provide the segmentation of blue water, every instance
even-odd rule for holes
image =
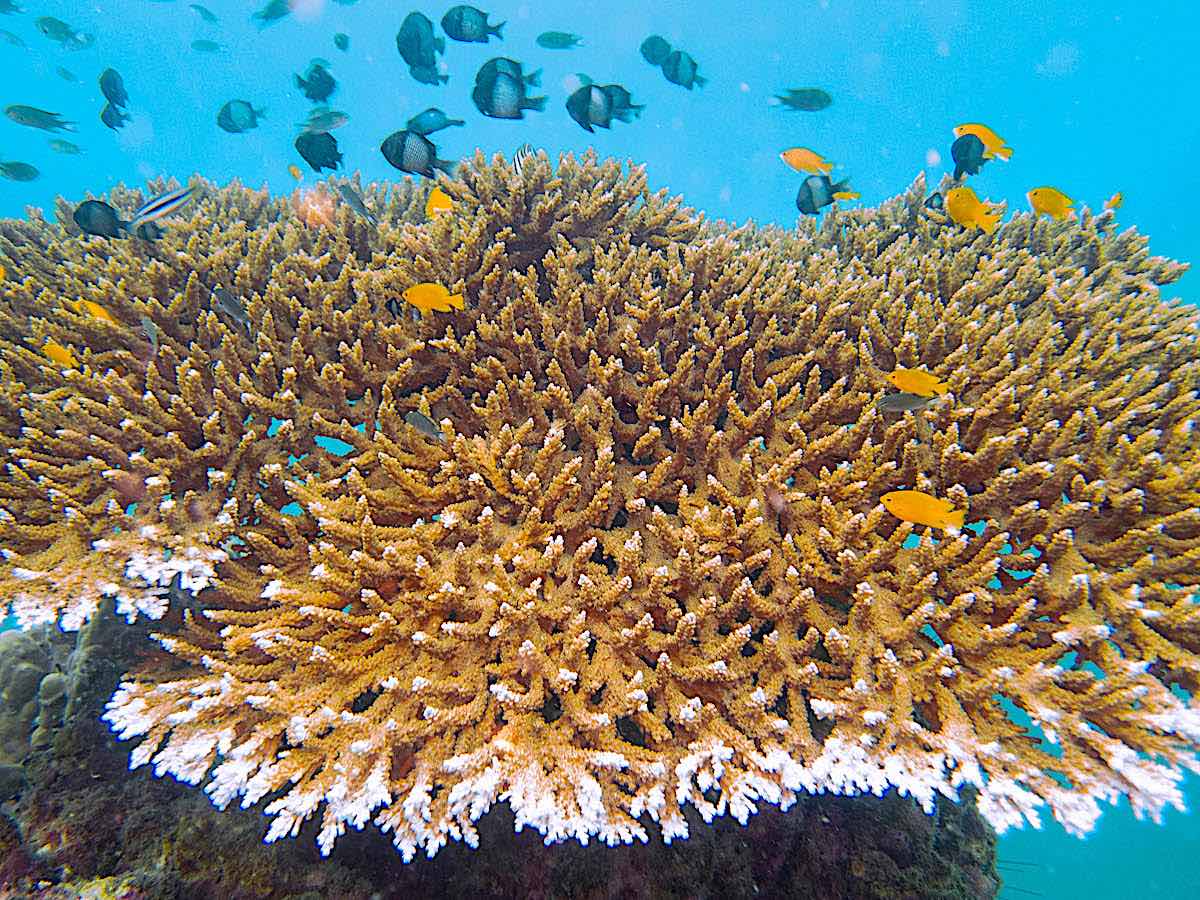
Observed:
[[[1011,162],[992,161],[972,183],[981,196],[1026,209],[1025,191],[1046,183],[1095,208],[1117,190],[1126,197],[1117,219],[1152,236],[1151,251],[1189,261],[1200,258],[1197,88],[1200,84],[1200,16],[1189,2],[934,1],[924,2],[731,2],[491,3],[492,20],[508,20],[504,41],[486,46],[449,42],[444,59],[450,84],[431,88],[413,81],[396,52],[395,33],[406,12],[419,8],[437,23],[448,4],[362,0],[352,5],[298,0],[292,17],[259,31],[245,2],[207,0],[220,24],[206,25],[184,2],[27,0],[28,14],[0,18],[29,48],[0,43],[0,58],[9,73],[1,100],[54,110],[79,123],[78,135],[63,135],[87,149],[82,157],[51,153],[46,134],[0,119],[0,157],[36,164],[42,178],[26,185],[0,180],[0,215],[22,215],[26,204],[49,210],[58,192],[72,199],[163,174],[184,180],[195,171],[221,183],[233,177],[283,193],[295,187],[287,166],[304,165],[291,144],[311,105],[292,82],[314,56],[328,59],[341,88],[329,104],[350,114],[350,123],[336,132],[349,171],[361,170],[366,180],[396,177],[377,149],[382,139],[428,105],[468,122],[434,136],[442,158],[511,150],[526,141],[555,153],[587,149],[647,163],[652,185],[667,187],[715,218],[793,223],[800,176],[779,162],[778,151],[798,144],[820,150],[871,204],[900,191],[922,170],[935,181],[946,168],[955,123],[988,122],[1015,150]],[[1097,834],[1084,842],[1067,837],[1055,824],[1003,838],[1000,852],[1010,884],[1057,898],[1192,897],[1200,894],[1194,851],[1200,838],[1196,817],[1170,812],[1163,827],[1136,822],[1121,808],[1106,814]],[[483,61],[501,53],[543,70],[548,109],[516,122],[485,119],[468,99],[474,74]],[[581,71],[598,81],[623,83],[646,108],[640,121],[588,135],[570,120],[564,108],[567,80]],[[709,85],[691,92],[670,84],[641,58],[637,45],[653,32],[696,57]],[[134,119],[118,134],[101,125],[97,74],[109,65],[123,74]],[[228,135],[214,124],[221,104],[237,97],[266,108],[267,117],[255,132]],[[772,93],[809,84],[830,91],[835,103],[820,113],[787,112],[767,104]],[[54,15],[97,37],[94,48],[64,51],[33,28],[38,15]],[[548,29],[578,32],[586,45],[567,52],[540,49],[533,38]],[[1200,301],[1200,276],[1189,275],[1169,291]],[[198,53],[188,46],[202,37],[225,45],[219,54]],[[352,39],[346,54],[331,43],[338,30]],[[69,85],[54,72],[61,64],[80,77]],[[1191,782],[1191,806],[1200,805],[1200,783]]]

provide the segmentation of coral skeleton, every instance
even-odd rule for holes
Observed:
[[[688,836],[682,806],[744,822],[765,803],[787,808],[803,793],[900,793],[928,810],[973,785],[982,814],[999,830],[1049,814],[1080,835],[1119,797],[1149,817],[1182,803],[1179,782],[1200,748],[1200,608],[1193,599],[1200,577],[1200,370],[1195,311],[1159,295],[1184,267],[1148,254],[1147,241],[1106,212],[1063,224],[1019,214],[990,237],[954,226],[923,206],[924,179],[876,209],[834,210],[791,231],[709,222],[660,191],[637,166],[539,154],[521,168],[478,156],[441,183],[455,209],[425,221],[423,186],[360,186],[379,227],[341,205],[322,223],[301,222],[287,198],[203,183],[189,211],[157,242],[81,238],[61,200],[56,220],[0,221],[0,249],[12,274],[0,287],[0,422],[6,469],[0,485],[0,595],[23,622],[79,628],[109,596],[124,616],[157,619],[160,640],[110,699],[105,720],[134,746],[130,763],[200,785],[216,806],[266,804],[268,842],[293,835],[314,816],[323,853],[348,829],[377,824],[407,860],[455,841],[478,844],[477,820],[499,802],[549,841],[645,842],[652,821],[667,841]],[[969,509],[957,535],[900,521],[882,507],[883,493],[921,489]],[[877,409],[892,370],[922,367],[950,384],[946,400],[896,417]],[[422,281],[465,295],[466,309],[414,317],[399,297]],[[40,350],[48,339],[73,350],[77,366],[54,364]],[[1042,725],[1053,752],[1012,719],[1013,706]],[[168,185],[111,195],[126,210]],[[65,304],[79,299],[103,305],[118,325]],[[408,424],[413,412],[438,424],[440,440]],[[213,293],[241,299],[248,328]]]

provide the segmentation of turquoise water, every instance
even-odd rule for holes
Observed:
[[[652,185],[665,186],[715,218],[793,223],[799,175],[779,162],[778,151],[797,144],[819,149],[871,204],[900,191],[921,171],[935,181],[947,168],[953,126],[962,121],[986,121],[1015,149],[1011,162],[991,161],[971,183],[980,195],[1025,210],[1027,189],[1050,183],[1093,209],[1117,190],[1126,197],[1117,219],[1152,236],[1151,251],[1188,261],[1197,258],[1200,179],[1192,156],[1200,141],[1194,94],[1200,82],[1200,13],[1181,2],[822,2],[489,3],[493,21],[508,20],[503,43],[449,43],[443,59],[450,82],[434,87],[414,82],[396,52],[395,33],[407,11],[421,9],[436,23],[449,5],[366,0],[348,5],[299,0],[289,18],[260,30],[249,19],[250,4],[207,0],[220,22],[208,25],[184,2],[26,2],[27,12],[0,20],[26,47],[0,42],[0,55],[8,69],[3,105],[20,103],[55,111],[80,124],[70,139],[86,151],[77,157],[53,153],[45,133],[0,120],[0,158],[34,164],[42,174],[32,183],[0,182],[0,215],[22,215],[27,204],[49,210],[57,193],[73,199],[161,175],[185,179],[194,171],[221,183],[233,177],[283,193],[296,185],[287,166],[304,165],[291,142],[311,106],[292,81],[317,56],[329,61],[340,88],[329,103],[351,117],[336,133],[348,171],[361,170],[365,181],[398,176],[379,153],[380,141],[425,107],[437,106],[468,123],[434,135],[442,158],[511,151],[525,141],[554,153],[587,149],[647,163]],[[1053,824],[1003,837],[999,850],[1009,885],[1059,898],[1190,897],[1200,895],[1200,875],[1192,855],[1200,837],[1196,816],[1170,812],[1162,827],[1134,821],[1126,808],[1107,812],[1095,835],[1080,842]],[[484,61],[500,53],[541,69],[548,110],[515,122],[486,119],[469,100],[475,72]],[[639,120],[589,135],[571,121],[562,105],[578,73],[626,86],[645,109]],[[653,32],[695,56],[709,84],[690,92],[671,84],[641,58],[637,45]],[[132,121],[115,133],[98,121],[104,102],[95,78],[110,65],[123,74]],[[835,102],[821,113],[789,112],[767,103],[776,91],[811,85],[828,90]],[[230,135],[215,126],[218,108],[237,97],[267,110],[259,129]],[[35,17],[53,15],[97,37],[89,49],[68,52],[36,31]],[[582,34],[585,46],[567,51],[542,50],[533,39],[550,28]],[[1169,290],[1190,300],[1200,299],[1194,273]],[[224,49],[209,55],[189,48],[198,39],[216,40]],[[348,52],[334,48],[334,32],[350,35]],[[1200,782],[1192,780],[1189,806],[1200,806]],[[55,72],[61,65],[80,79],[70,84]]]

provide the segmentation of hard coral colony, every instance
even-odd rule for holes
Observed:
[[[298,223],[288,202],[237,186],[208,186],[160,242],[80,240],[61,200],[58,226],[36,218],[0,223],[0,247],[21,272],[0,286],[0,425],[6,458],[0,586],[20,620],[78,626],[110,601],[125,616],[161,618],[161,653],[130,674],[108,704],[107,722],[134,746],[131,764],[201,783],[217,806],[266,799],[272,841],[320,815],[320,848],[374,818],[407,859],[455,840],[477,843],[476,820],[500,799],[548,839],[643,840],[653,819],[667,841],[688,833],[681,806],[744,820],[763,802],[788,806],[803,792],[909,794],[926,808],[975,784],[984,817],[1001,830],[1048,808],[1072,832],[1087,832],[1104,802],[1126,795],[1140,814],[1180,804],[1180,767],[1196,768],[1200,718],[1189,696],[1200,686],[1195,590],[1200,539],[1196,313],[1158,296],[1182,271],[1104,213],[1061,224],[1020,214],[994,233],[941,228],[923,211],[924,181],[876,209],[836,210],[791,232],[709,224],[614,162],[536,156],[513,168],[478,156],[445,183],[456,214],[425,218],[426,190],[410,181],[364,192],[381,220],[377,230],[344,205],[318,230]],[[931,533],[886,511],[881,496],[912,489],[968,510],[965,529]],[[885,417],[876,403],[899,368],[944,378],[950,399]],[[464,296],[466,307],[414,318],[384,311],[408,286],[430,282]],[[251,328],[239,329],[214,311],[216,287],[244,299]],[[120,324],[46,304],[52,296],[103,305]],[[39,350],[48,339],[73,350],[76,367],[53,365]],[[1012,703],[1042,728],[1052,753],[1008,717]],[[440,425],[442,441],[406,424],[412,412]],[[340,457],[313,443],[324,435],[350,446]],[[146,198],[118,189],[112,203],[132,209]]]

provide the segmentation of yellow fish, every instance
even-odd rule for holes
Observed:
[[[289,165],[287,170],[296,181],[302,181],[303,177],[303,172],[296,164]]]
[[[981,201],[970,187],[963,186],[951,189],[945,195],[943,208],[954,222],[965,227],[979,227],[988,235],[994,233],[1002,213],[989,204]]]
[[[950,501],[940,499],[922,491],[910,490],[888,492],[881,497],[881,502],[888,511],[898,518],[913,523],[941,529],[953,528],[961,529],[964,525],[966,510],[956,509]]]
[[[1012,149],[1006,146],[1004,140],[997,135],[988,127],[980,123],[965,123],[954,128],[953,133],[956,138],[969,134],[973,134],[983,142],[985,150],[983,158],[999,158],[1008,162],[1012,155]]]
[[[444,211],[451,211],[453,206],[453,201],[443,190],[438,187],[434,187],[429,194],[425,208],[425,213],[427,218],[431,218],[434,213]]]
[[[119,323],[105,307],[92,301],[84,300],[76,301],[65,301],[75,312],[88,314],[101,319],[115,325]]]
[[[1104,202],[1104,209],[1109,210],[1109,209],[1114,210],[1120,208],[1123,204],[1123,192],[1117,192]]]
[[[0,281],[6,280],[7,273],[6,268],[0,263]]]
[[[814,174],[829,174],[832,170],[833,164],[825,159],[819,154],[807,148],[801,147],[794,147],[780,152],[780,157],[785,163],[796,171]]]
[[[406,289],[402,295],[405,301],[419,309],[424,314],[432,311],[447,312],[454,308],[460,310],[464,309],[464,300],[461,294],[451,295],[445,287],[438,284],[425,282],[415,285]]]
[[[62,366],[71,367],[76,367],[78,362],[72,350],[52,340],[48,339],[40,350],[44,355],[52,361]]]
[[[1074,201],[1056,188],[1045,186],[1029,190],[1027,197],[1035,214],[1040,215],[1045,214],[1050,216],[1056,221],[1062,221],[1068,218],[1074,218],[1076,213],[1070,208]]]
[[[859,192],[853,191],[837,191],[832,193],[833,199],[841,201],[850,200],[855,200],[860,199],[861,195]]]
[[[900,368],[886,375],[886,380],[895,387],[906,393],[928,398],[946,393],[950,386],[937,376],[920,369],[906,369]]]

